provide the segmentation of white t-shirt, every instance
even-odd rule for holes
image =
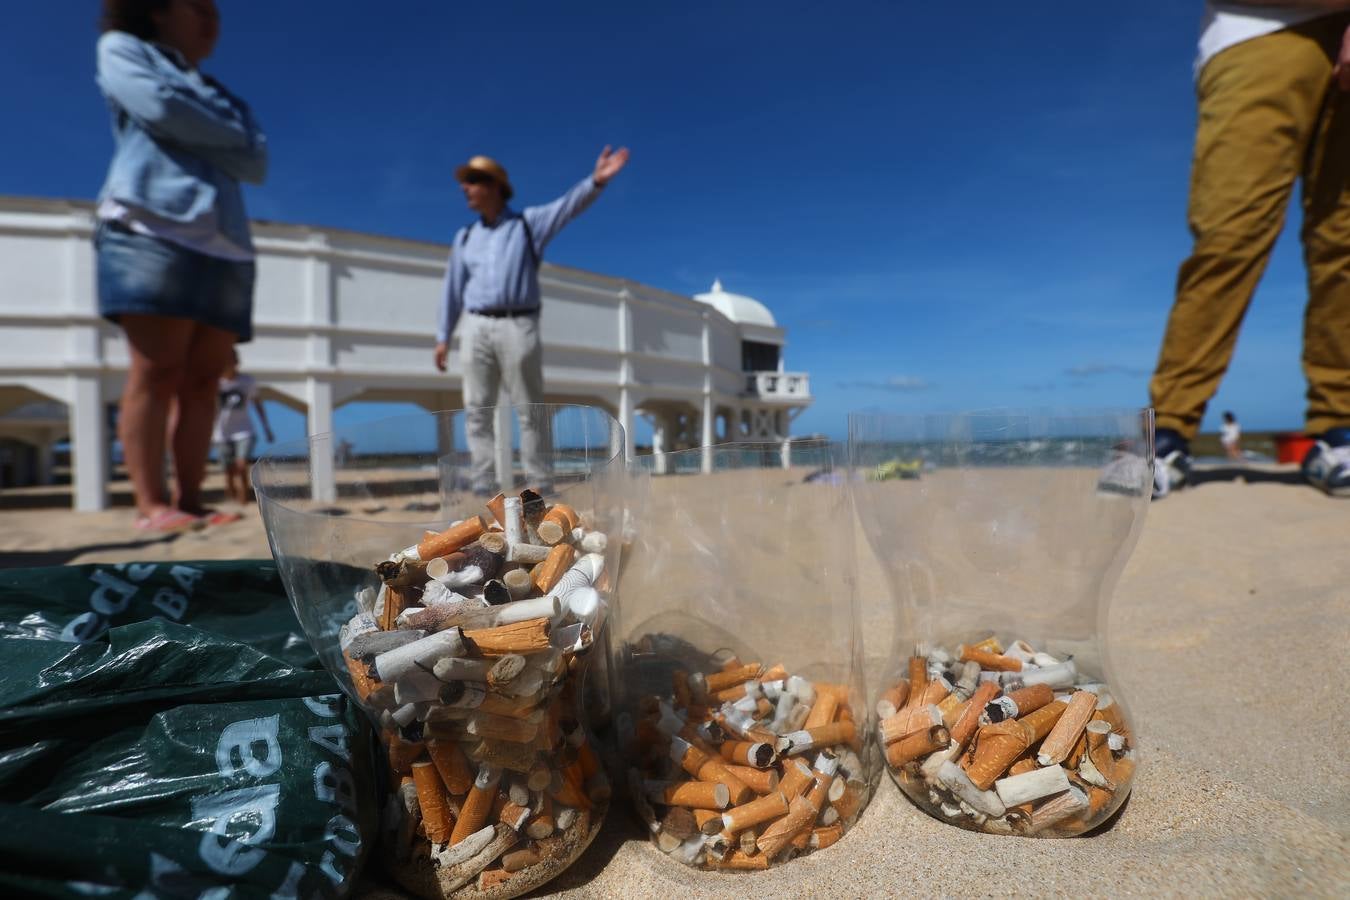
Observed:
[[[254,437],[255,431],[248,407],[258,398],[256,380],[247,374],[239,373],[232,379],[220,378],[218,395],[218,413],[213,438],[215,442],[231,441]]]
[[[1222,445],[1226,447],[1234,445],[1238,442],[1241,432],[1240,425],[1236,422],[1229,423],[1225,422],[1221,424],[1220,440]]]
[[[1210,1],[1206,5],[1194,71],[1197,78],[1207,62],[1221,51],[1244,41],[1278,31],[1291,25],[1325,15],[1334,11],[1325,9],[1301,9],[1285,7],[1251,6]]]

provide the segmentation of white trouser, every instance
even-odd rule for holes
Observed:
[[[538,315],[498,318],[466,313],[462,321],[461,341],[464,403],[466,410],[466,435],[471,457],[471,479],[475,489],[491,489],[496,481],[494,470],[494,425],[495,407],[501,391],[516,407],[545,401]],[[551,453],[550,425],[547,414],[526,415],[524,410],[518,410],[518,418],[521,432],[520,457],[529,483],[534,486],[547,485],[551,480]],[[509,490],[512,485],[502,485],[502,490]]]

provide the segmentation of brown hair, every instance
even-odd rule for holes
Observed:
[[[167,10],[172,0],[103,0],[99,31],[104,32],[115,30],[125,32],[147,41],[155,40],[157,36],[157,28],[151,15]]]

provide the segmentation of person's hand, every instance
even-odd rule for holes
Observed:
[[[626,147],[622,147],[616,151],[611,152],[611,147],[607,144],[600,154],[596,162],[593,174],[593,179],[598,186],[603,186],[626,165],[630,154]]]
[[[1350,91],[1350,28],[1347,28],[1342,40],[1336,63],[1333,69],[1333,77],[1337,85],[1341,90]]]
[[[439,372],[445,372],[447,368],[448,344],[444,343],[438,343],[435,348],[434,357],[435,366]]]

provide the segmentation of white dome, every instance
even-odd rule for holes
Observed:
[[[714,307],[734,323],[755,325],[776,328],[776,321],[768,309],[760,302],[748,296],[725,292],[719,279],[714,281],[710,292],[694,295],[694,299],[708,304]]]

